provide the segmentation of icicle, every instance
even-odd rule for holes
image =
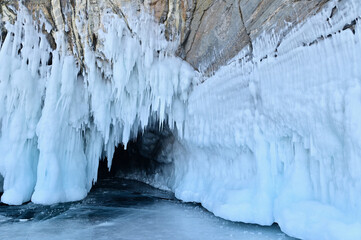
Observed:
[[[6,24],[8,34],[0,51],[0,152],[3,157],[0,161],[0,175],[4,177],[4,193],[1,201],[11,204],[19,204],[31,200],[37,203],[48,204],[60,202],[79,200],[85,197],[97,177],[98,162],[103,152],[107,156],[110,169],[115,146],[121,143],[126,147],[129,140],[137,136],[138,129],[145,129],[152,118],[164,121],[170,113],[170,107],[174,99],[184,98],[194,75],[193,69],[174,56],[174,44],[167,42],[162,34],[162,28],[147,16],[141,18],[144,24],[132,24],[140,19],[129,19],[128,23],[114,14],[104,12],[103,18],[104,28],[99,34],[99,41],[103,44],[97,50],[104,56],[101,60],[88,44],[84,42],[84,70],[76,66],[76,60],[68,51],[69,47],[64,34],[60,31],[54,34],[57,50],[52,51],[25,7],[20,6],[15,25]],[[52,59],[52,66],[45,65],[50,55]],[[131,33],[127,24],[136,26]],[[159,58],[157,52],[170,57]],[[44,23],[48,33],[51,25]],[[181,81],[183,87],[181,91],[177,87]]]

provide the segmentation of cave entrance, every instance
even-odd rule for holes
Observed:
[[[104,159],[99,162],[98,177],[98,181],[107,178],[117,177],[139,179],[151,176],[161,171],[164,166],[170,164],[169,160],[166,157],[165,149],[167,145],[174,141],[174,136],[168,125],[164,125],[160,130],[157,123],[155,126],[147,128],[143,133],[139,133],[136,139],[129,142],[126,149],[125,149],[123,144],[120,144],[116,147],[112,161],[111,170],[108,169],[108,159]]]
[[[4,179],[2,175],[0,173],[0,198],[2,196],[3,192]]]

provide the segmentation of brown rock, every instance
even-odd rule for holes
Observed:
[[[25,0],[25,5],[33,14],[35,21],[39,16],[40,11],[54,28],[49,34],[44,31],[52,47],[56,48],[54,34],[58,31],[65,31],[69,47],[68,51],[75,55],[82,63],[84,44],[89,44],[95,51],[100,43],[97,40],[97,34],[102,25],[101,20],[101,13],[105,8],[109,8],[127,21],[128,9],[131,8],[139,12],[143,9],[154,15],[156,21],[165,25],[165,35],[170,41],[179,40],[178,55],[186,60],[197,69],[208,76],[221,66],[225,64],[247,45],[250,50],[249,56],[252,56],[252,41],[264,32],[275,34],[285,35],[296,24],[319,11],[328,0],[197,0],[77,0]],[[13,22],[17,15],[11,8],[18,8],[18,0],[2,0],[0,6],[1,22],[9,21]],[[86,16],[86,20],[79,30],[76,22],[80,16]],[[4,33],[4,28],[0,25],[2,33]]]

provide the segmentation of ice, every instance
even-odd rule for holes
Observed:
[[[61,31],[56,33],[57,50],[52,50],[26,10],[22,8],[14,25],[6,24],[8,33],[0,51],[0,174],[4,180],[1,202],[18,205],[31,200],[36,203],[49,204],[83,199],[96,181],[99,159],[107,157],[109,166],[116,146],[127,143],[152,124],[159,123],[159,130],[167,123],[175,137],[162,151],[160,162],[169,163],[165,169],[147,181],[157,186],[171,189],[180,200],[200,203],[215,215],[229,220],[268,225],[277,222],[283,231],[292,236],[304,239],[361,239],[361,143],[360,139],[361,103],[361,40],[360,23],[361,4],[355,0],[343,1],[330,1],[323,10],[296,26],[284,36],[266,33],[253,41],[252,57],[249,61],[241,60],[251,49],[245,49],[208,79],[193,70],[189,64],[175,56],[176,42],[168,42],[163,35],[163,26],[158,26],[149,16],[129,17],[128,25],[119,17],[105,11],[102,20],[104,26],[99,32],[100,47],[96,51],[84,41],[84,60],[71,53],[64,35]],[[334,6],[339,10],[330,18]],[[47,65],[50,56],[53,64]]]
[[[51,206],[41,206],[32,204],[16,207],[2,207],[0,214],[0,223],[2,219],[1,215],[5,215],[4,220],[0,225],[0,239],[34,239],[38,240],[47,239],[134,239],[174,239],[178,240],[189,239],[208,239],[212,240],[223,239],[237,239],[262,240],[267,239],[282,240],[291,239],[279,230],[278,226],[264,227],[255,225],[232,223],[216,217],[196,204],[187,204],[175,199],[171,193],[153,189],[147,185],[127,180],[114,180],[107,182],[100,180],[100,186],[96,186],[82,202],[59,204]]]
[[[343,27],[361,14],[360,4],[354,0],[343,3],[331,2],[325,10],[294,29],[282,39],[279,46],[272,36],[263,35],[253,43],[253,61],[239,62],[246,50],[204,82],[195,87],[189,97],[183,137],[174,145],[168,156],[173,159],[175,167],[171,188],[179,199],[199,202],[216,215],[230,220],[267,225],[277,222],[283,231],[292,236],[304,239],[361,239],[361,207],[360,202],[361,184],[360,137],[361,96],[360,87],[361,37],[359,19],[353,30]],[[328,20],[331,10],[336,5],[340,12]]]
[[[84,58],[83,62],[70,52],[65,34],[60,31],[56,33],[57,50],[52,50],[25,7],[20,7],[15,25],[6,24],[8,32],[0,53],[0,121],[1,125],[0,140],[0,152],[3,156],[0,162],[0,173],[4,178],[2,202],[10,204],[21,204],[30,200],[36,203],[49,204],[83,199],[97,178],[98,162],[103,156],[107,157],[110,169],[115,146],[121,143],[126,147],[129,140],[137,136],[150,123],[159,122],[161,128],[165,120],[182,127],[184,120],[171,117],[181,115],[195,74],[194,70],[185,62],[174,56],[175,44],[165,40],[161,26],[152,21],[149,16],[134,16],[134,20],[129,19],[132,32],[121,18],[104,10],[103,20],[104,28],[99,31],[99,40],[103,46],[98,52],[94,52],[88,43],[84,43]],[[86,67],[81,70],[83,63]]]

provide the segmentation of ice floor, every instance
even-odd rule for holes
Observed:
[[[118,179],[105,179],[95,186],[86,199],[78,202],[42,206],[31,203],[20,206],[12,206],[0,205],[0,240],[31,239],[164,239],[244,239],[250,240],[255,239],[292,239],[282,233],[276,225],[269,227],[229,222],[216,217],[196,204],[184,203],[174,198],[172,193],[159,190],[142,183],[130,180]]]

